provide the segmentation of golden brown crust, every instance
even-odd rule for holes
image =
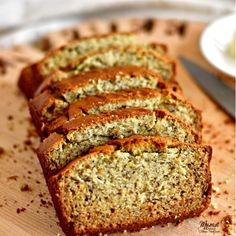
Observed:
[[[31,107],[37,111],[37,114],[39,114],[43,112],[44,110],[48,108],[54,104],[55,104],[55,99],[50,90],[45,90],[44,92],[30,100],[29,102],[29,106],[31,109]]]
[[[69,222],[68,217],[66,210],[63,205],[63,196],[61,196],[58,184],[58,179],[62,176],[67,174],[78,162],[82,162],[84,159],[88,159],[95,155],[99,153],[111,153],[121,148],[128,151],[132,148],[137,147],[151,145],[155,145],[159,148],[164,148],[168,146],[174,147],[183,146],[190,146],[194,147],[204,148],[208,154],[208,162],[209,164],[211,159],[212,153],[212,148],[208,146],[181,143],[167,138],[137,136],[133,136],[128,138],[117,140],[111,141],[109,145],[101,146],[96,148],[89,153],[85,156],[76,159],[70,163],[56,175],[51,177],[48,182],[49,190],[51,194],[58,217],[60,221],[60,224],[64,232],[68,235],[83,235],[80,229],[73,225],[73,222]],[[208,163],[207,178],[206,184],[207,188],[204,193],[202,205],[200,207],[190,211],[187,209],[177,215],[172,215],[159,219],[155,219],[155,217],[151,217],[143,221],[137,221],[134,223],[125,223],[121,225],[114,225],[97,229],[95,230],[87,231],[85,235],[99,235],[99,233],[103,233],[122,232],[125,230],[132,231],[137,231],[145,227],[149,227],[158,224],[172,223],[184,220],[185,219],[191,217],[199,216],[210,204],[212,187],[211,180],[211,176],[210,169]]]
[[[57,144],[64,142],[64,136],[56,133],[54,133],[49,136],[51,137],[48,137],[46,142],[41,142],[39,147],[37,151],[38,158],[42,168],[45,177],[46,179],[48,175],[49,177],[49,173],[47,173],[48,168],[49,164],[46,158],[44,158],[45,156],[53,150],[53,148],[57,146]]]
[[[37,153],[39,156],[43,156],[51,152],[56,145],[57,147],[57,144],[63,142],[64,140],[64,136],[60,134],[56,133],[52,133],[47,139],[40,143],[39,147],[37,151]]]
[[[174,139],[168,137],[152,136],[133,135],[129,137],[120,139],[112,140],[110,140],[107,144],[107,146],[115,146],[118,148],[122,147],[126,150],[128,150],[132,149],[135,145],[141,146],[145,146],[145,143],[150,142],[155,146],[158,148],[162,148],[164,149],[166,145],[172,146],[176,146],[182,143]],[[209,161],[211,160],[212,154],[212,147],[208,145],[204,145],[199,143],[195,144],[189,144],[185,143],[185,146],[193,146],[197,145],[205,148],[206,150],[209,154]],[[101,147],[97,147],[95,148],[90,150],[91,153],[101,151]],[[106,148],[106,145],[102,146]],[[162,110],[159,111],[162,112]]]
[[[41,129],[41,133],[40,134],[42,139],[47,137],[48,136],[52,133],[58,131],[56,130],[60,130],[63,125],[67,122],[69,121],[67,116],[66,115],[62,115],[60,116],[49,124],[45,125],[46,126]],[[82,112],[80,116],[83,119],[84,114]],[[39,127],[41,127],[42,122],[41,122]]]
[[[23,93],[28,99],[32,97],[33,97],[35,89],[36,90],[38,86],[38,85],[41,81],[40,77],[37,72],[36,73],[37,68],[36,64],[32,64],[32,65],[25,67],[22,71],[19,78],[18,82],[18,86]]]
[[[44,132],[43,132],[45,124],[41,114],[43,113],[43,111],[52,106],[55,102],[55,98],[54,98],[49,90],[45,90],[45,91],[33,99],[30,100],[28,104],[29,106],[29,110],[34,124],[36,128],[37,132],[41,138],[44,137]]]

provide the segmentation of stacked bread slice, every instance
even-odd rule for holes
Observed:
[[[86,38],[72,42],[47,54],[44,59],[23,69],[19,81],[19,86],[29,100],[29,106],[34,124],[42,141],[37,152],[61,225],[67,235],[96,235],[127,230],[132,231],[161,223],[173,222],[198,215],[209,205],[211,193],[211,176],[210,171],[211,147],[201,144],[201,112],[185,99],[182,91],[175,78],[175,62],[166,55],[166,46],[162,44],[141,44],[134,33],[115,33],[107,35]]]

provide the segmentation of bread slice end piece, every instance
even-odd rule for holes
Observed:
[[[88,155],[78,158],[67,166],[55,176],[51,177],[49,181],[49,187],[63,230],[69,235],[99,235],[99,233],[123,232],[125,230],[134,231],[157,224],[161,224],[171,222],[177,222],[189,217],[199,216],[201,212],[207,208],[210,202],[211,190],[211,176],[209,166],[211,155],[211,147],[202,145],[197,145],[181,143],[166,138],[154,137],[135,136],[130,138],[113,141],[108,145],[97,148],[91,151]]]

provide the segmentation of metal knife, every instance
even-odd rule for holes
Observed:
[[[214,75],[205,70],[205,69],[194,63],[188,59],[181,57],[180,56],[180,60],[203,90],[215,101],[230,115],[235,119],[235,91],[224,83],[221,79],[219,79]]]

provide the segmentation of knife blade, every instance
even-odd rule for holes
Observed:
[[[200,66],[191,61],[190,60],[183,57],[179,57],[182,63],[187,69],[194,79],[207,94],[216,102],[230,115],[235,119],[235,91],[224,83],[223,81]]]

